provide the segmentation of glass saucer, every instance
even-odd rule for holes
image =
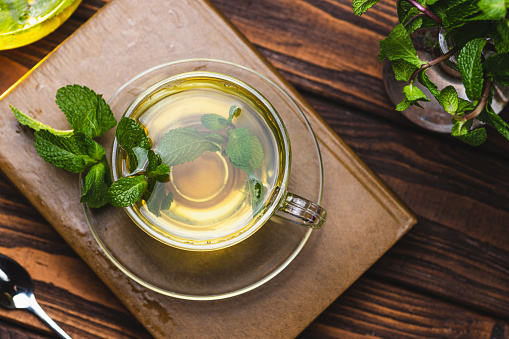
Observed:
[[[312,230],[277,216],[273,217],[252,236],[238,244],[224,249],[204,252],[186,251],[167,246],[151,237],[132,222],[123,209],[109,206],[98,209],[90,209],[84,204],[85,215],[93,235],[106,255],[121,271],[140,284],[157,292],[177,298],[196,300],[210,300],[226,298],[241,294],[260,286],[274,277],[291,263],[301,250],[310,236]],[[321,203],[323,183],[323,170],[319,147],[312,130],[303,112],[291,97],[272,80],[248,68],[225,61],[205,59],[187,59],[157,66],[140,74],[121,87],[108,102],[118,120],[137,95],[153,84],[173,75],[196,70],[216,72],[232,76],[245,82],[256,89],[269,100],[280,115],[288,131],[292,152],[289,191],[317,203]],[[104,145],[112,145],[114,132],[110,131],[99,141]]]

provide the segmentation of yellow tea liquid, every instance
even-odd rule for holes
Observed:
[[[162,137],[170,130],[182,127],[193,127],[200,132],[211,132],[202,125],[201,118],[204,114],[217,114],[227,119],[231,105],[238,106],[241,110],[240,115],[232,119],[235,128],[246,128],[259,139],[263,149],[263,162],[251,175],[263,184],[264,192],[262,202],[253,207],[249,183],[250,177],[244,170],[234,167],[223,150],[214,152],[207,151],[194,161],[171,167],[169,182],[156,184],[165,187],[156,187],[149,199],[163,199],[170,191],[173,195],[173,202],[168,210],[161,210],[159,217],[148,209],[146,201],[141,201],[134,206],[135,212],[149,225],[155,230],[171,237],[180,242],[197,244],[221,242],[236,236],[251,227],[263,213],[280,183],[280,174],[284,165],[281,160],[282,156],[281,137],[274,125],[268,108],[247,90],[235,84],[222,80],[204,77],[197,77],[187,79],[157,91],[138,107],[131,117],[144,126],[156,152]],[[127,175],[125,158],[119,157],[123,162],[116,165]],[[213,131],[227,138],[228,129]]]

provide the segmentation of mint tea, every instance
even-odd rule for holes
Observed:
[[[155,181],[149,184],[148,193],[144,195],[142,200],[133,206],[134,215],[154,231],[174,243],[198,245],[220,243],[236,237],[253,227],[270,207],[282,184],[282,175],[287,161],[284,155],[283,135],[274,118],[277,114],[266,100],[252,88],[236,79],[213,73],[193,72],[180,75],[152,90],[150,94],[135,102],[130,108],[130,118],[140,123],[146,132],[158,157],[171,168],[169,179],[163,183]],[[119,176],[129,176],[134,169],[127,155],[118,147],[115,168]]]

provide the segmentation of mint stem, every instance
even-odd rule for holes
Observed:
[[[484,86],[483,91],[480,102],[479,103],[473,111],[459,120],[462,121],[467,121],[472,119],[478,116],[484,109],[486,105],[489,95],[491,87],[491,82],[489,81],[485,78],[484,81]]]
[[[446,53],[439,57],[422,65],[421,67],[414,71],[409,81],[409,83],[413,83],[413,82],[418,74],[420,72],[443,61],[448,59],[454,55],[459,49],[459,48],[455,46],[455,47],[450,50]]]
[[[415,15],[408,20],[404,25],[404,27],[406,27],[415,19],[421,16],[426,15],[425,13],[419,13]]]
[[[426,15],[435,21],[440,25],[442,25],[442,21],[440,17],[439,17],[424,6],[415,0],[405,0],[408,2],[418,9],[418,10]]]

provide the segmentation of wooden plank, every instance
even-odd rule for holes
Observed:
[[[400,286],[382,282],[376,279],[365,276],[346,292],[298,337],[302,339],[307,338],[423,338],[458,338],[505,339],[509,334],[509,324],[507,320],[493,318],[482,315],[474,311],[467,311],[461,307]]]

